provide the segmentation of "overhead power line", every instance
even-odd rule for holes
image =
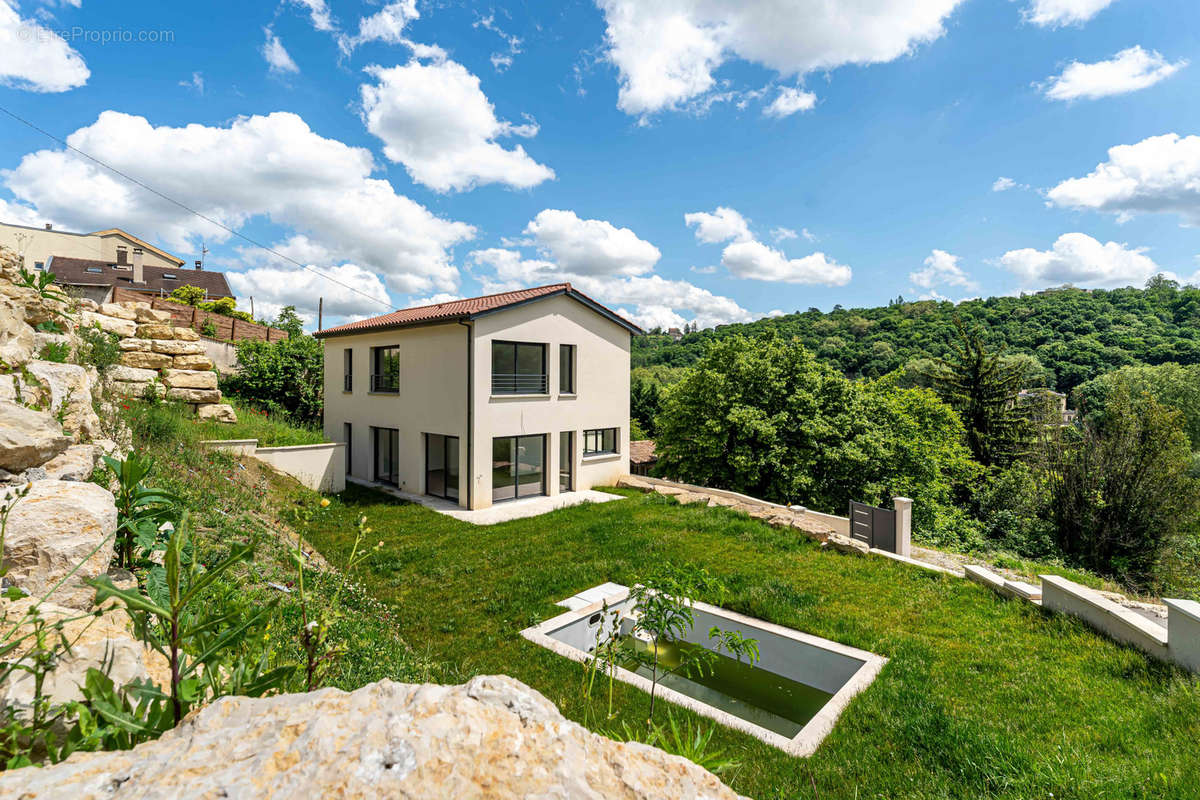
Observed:
[[[0,106],[0,112],[25,125],[71,151],[168,202],[248,243],[300,268],[375,302],[392,309],[393,305],[344,282],[310,265],[305,264],[243,234],[169,196],[134,177],[71,145],[64,140],[16,114],[4,106]]]

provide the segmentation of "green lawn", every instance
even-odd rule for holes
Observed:
[[[973,797],[1050,798],[1196,798],[1200,789],[1200,685],[1196,678],[1101,637],[1075,620],[1047,615],[1024,603],[1004,600],[970,582],[891,562],[827,553],[805,540],[722,509],[679,506],[667,498],[626,492],[626,500],[564,509],[545,516],[488,527],[474,526],[353,486],[301,527],[306,537],[335,565],[347,557],[355,519],[366,514],[382,547],[357,579],[368,592],[392,607],[397,633],[418,650],[453,665],[454,674],[507,673],[539,689],[573,719],[587,719],[580,692],[580,666],[519,638],[518,630],[562,611],[553,602],[606,580],[629,584],[642,570],[659,561],[700,565],[724,578],[731,590],[727,608],[888,656],[891,660],[874,684],[853,701],[816,755],[797,760],[744,735],[721,728],[716,738],[743,766],[725,779],[736,789],[757,798]],[[622,684],[618,690],[622,718],[633,723],[648,711],[647,695]],[[289,501],[313,503],[294,491]]]
[[[260,447],[273,447],[313,444],[326,442],[323,432],[316,428],[297,426],[289,421],[277,419],[232,398],[224,399],[234,407],[238,417],[238,423],[229,424],[212,421],[200,422],[191,417],[190,409],[181,406],[178,413],[189,420],[201,439],[257,439]]]

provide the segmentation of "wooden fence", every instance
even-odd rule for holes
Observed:
[[[199,308],[119,287],[113,287],[113,302],[147,302],[155,309],[171,312],[173,325],[177,327],[189,327],[203,334],[206,322],[211,323],[213,331],[204,335],[210,338],[233,342],[249,339],[273,342],[288,338],[286,331],[230,317],[205,311]]]

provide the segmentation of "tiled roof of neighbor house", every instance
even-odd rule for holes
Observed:
[[[656,444],[654,440],[634,440],[630,442],[630,464],[644,464],[653,463],[657,460],[656,451]]]
[[[644,332],[638,326],[575,289],[568,283],[561,283],[400,310],[379,316],[320,330],[314,334],[317,338],[364,333],[413,326],[473,319],[484,314],[557,295],[564,294],[575,299],[635,334]]]
[[[147,265],[143,266],[144,283],[136,284],[132,282],[132,266],[123,266],[119,270],[108,261],[52,256],[46,266],[46,270],[55,274],[55,282],[64,285],[118,286],[136,291],[170,294],[174,289],[187,285],[196,286],[207,290],[210,299],[233,296],[224,274],[216,271],[160,267]]]

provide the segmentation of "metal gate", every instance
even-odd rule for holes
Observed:
[[[851,501],[849,510],[850,534],[852,538],[866,543],[869,547],[896,553],[896,519],[897,515],[895,511]]]

